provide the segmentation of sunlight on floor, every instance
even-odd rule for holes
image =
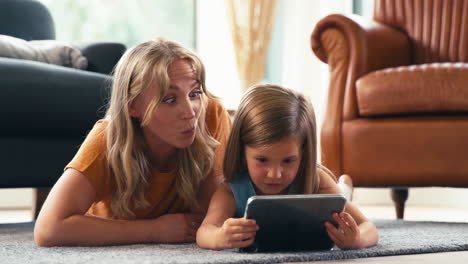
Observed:
[[[454,208],[419,206],[407,206],[405,210],[405,220],[412,221],[434,221],[457,222],[468,222],[468,211],[463,209]],[[395,219],[395,211],[392,205],[363,205],[357,204],[361,211],[370,219]],[[25,209],[12,210],[12,209],[5,210],[0,209],[0,223],[4,223],[27,222],[32,221],[32,215],[31,210]]]
[[[0,223],[9,223],[24,222],[28,222],[32,221],[32,213],[30,209],[20,209],[16,210],[10,209],[0,209]]]
[[[414,221],[435,221],[458,222],[468,222],[468,207],[465,202],[460,202],[459,197],[466,197],[467,194],[465,189],[431,188],[415,188],[410,191],[410,195],[405,208],[405,220]],[[396,219],[396,214],[389,193],[389,189],[354,188],[353,201],[369,219]],[[0,223],[4,223],[27,222],[32,221],[32,213],[30,209],[33,202],[33,194],[32,189],[18,189],[14,190],[6,189],[2,189],[3,196],[0,202]],[[446,203],[441,203],[442,201],[436,197],[444,197]],[[18,207],[8,206],[14,204]]]
[[[468,222],[468,211],[457,208],[429,207],[425,207],[407,206],[405,209],[405,213],[404,220],[413,221],[434,221],[457,222]],[[361,210],[368,218],[373,219],[395,219],[396,217],[395,209],[391,206],[366,205],[358,206]]]

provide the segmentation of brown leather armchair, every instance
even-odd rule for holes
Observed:
[[[449,187],[468,187],[468,63],[468,0],[451,1],[423,0],[375,0],[373,21],[354,15],[329,15],[318,22],[311,36],[311,48],[318,58],[329,65],[330,77],[326,113],[321,132],[322,163],[339,175],[345,173],[350,175],[357,187],[391,187],[398,218],[403,218],[405,201],[408,195],[408,187],[444,186]]]

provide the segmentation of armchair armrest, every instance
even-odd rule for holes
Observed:
[[[358,118],[358,111],[356,95],[356,80],[360,77],[369,72],[387,67],[406,65],[410,62],[410,46],[409,39],[404,33],[379,23],[367,20],[362,17],[354,15],[347,16],[336,14],[325,17],[318,22],[311,36],[311,47],[316,56],[324,62],[329,64],[330,74],[327,108],[321,130],[322,163],[338,175],[343,174],[342,143],[342,138],[341,134],[343,121]]]
[[[356,80],[362,76],[372,71],[389,67],[408,65],[410,61],[410,44],[409,39],[406,34],[383,24],[373,21],[367,20],[361,16],[353,15],[348,16],[336,14],[332,14],[324,18],[318,22],[311,36],[311,46],[316,56],[324,62],[329,64],[331,74],[330,78],[329,97],[328,107],[336,107],[341,104],[344,119],[351,119],[357,117],[357,112],[355,86]]]
[[[110,74],[120,58],[125,51],[126,50],[126,46],[120,43],[110,42],[100,42],[96,43],[83,44],[78,46],[83,56],[87,58],[88,62],[87,70],[90,71],[107,74]]]

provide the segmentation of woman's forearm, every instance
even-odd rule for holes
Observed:
[[[106,219],[90,216],[75,215],[62,219],[47,223],[46,221],[38,222],[34,232],[34,238],[38,246],[80,246],[103,245],[139,243],[152,242],[157,241],[157,237],[154,237],[154,234],[158,234],[159,225],[157,219],[153,220],[118,220]]]

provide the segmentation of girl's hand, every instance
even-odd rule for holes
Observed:
[[[161,216],[154,220],[159,225],[158,231],[152,235],[155,242],[170,243],[191,242],[195,241],[196,234],[197,230],[201,223],[203,219],[203,215],[197,214],[167,214]]]
[[[328,222],[325,223],[326,229],[329,236],[340,249],[348,249],[359,248],[358,243],[360,239],[360,230],[356,222],[352,216],[345,212],[339,214],[334,212],[332,216],[341,229],[340,230],[330,223]]]
[[[237,248],[246,247],[252,244],[254,241],[256,233],[259,228],[256,223],[254,219],[236,218],[230,218],[225,220],[219,231],[217,238],[218,238],[218,243],[217,247],[225,249],[228,248]]]

